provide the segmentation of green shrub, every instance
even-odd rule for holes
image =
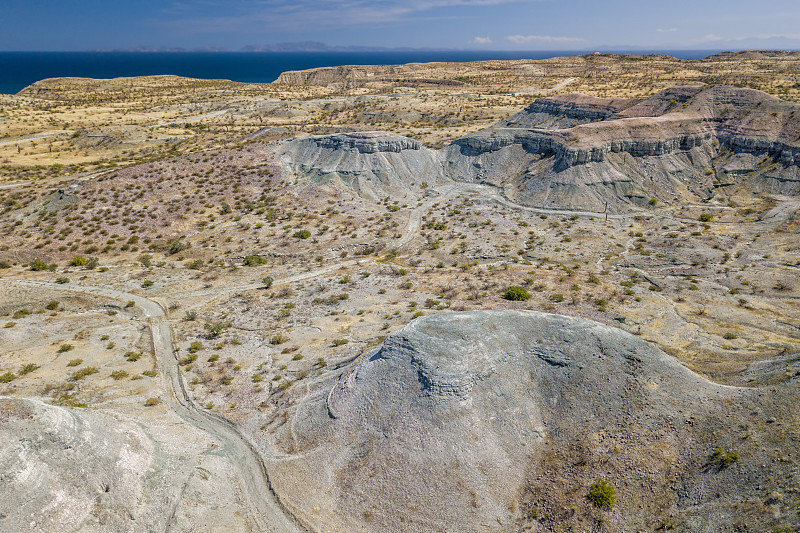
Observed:
[[[293,235],[295,238],[302,239],[308,239],[311,235],[310,231],[306,230],[298,230],[300,231],[296,231]]]
[[[219,322],[215,323],[207,323],[203,326],[207,333],[207,338],[215,338],[219,336],[224,330],[227,325],[224,323]]]
[[[740,458],[739,452],[736,450],[726,450],[721,447],[719,447],[714,450],[713,459],[718,463],[720,467],[726,467],[731,465],[737,462]]]
[[[698,220],[702,222],[707,222],[712,220],[713,219],[713,215],[709,213],[703,213],[699,216]]]
[[[180,240],[176,240],[171,243],[168,249],[168,254],[171,255],[179,253],[189,248],[190,248],[190,244],[184,241]]]
[[[29,363],[29,364],[24,365],[19,374],[21,376],[32,372],[40,368],[40,366],[33,363]]]
[[[86,367],[82,369],[74,372],[70,377],[70,381],[76,381],[84,378],[90,375],[96,374],[100,371],[95,367]]]
[[[147,399],[144,405],[148,407],[156,406],[156,405],[160,404],[160,400],[157,398],[150,398],[148,399]]]
[[[119,370],[111,372],[111,377],[115,380],[119,380],[123,379],[129,375],[127,371],[123,370]]]
[[[336,339],[332,341],[332,345],[335,347],[336,347],[350,343],[348,339]]]
[[[47,262],[40,258],[38,258],[31,262],[29,266],[31,271],[37,271],[50,270],[50,266]]]
[[[203,344],[199,341],[192,341],[190,344],[188,351],[191,353],[195,353],[203,349],[204,348]]]
[[[271,276],[264,276],[261,281],[264,285],[264,287],[268,289],[272,287],[274,280]]]
[[[63,344],[58,348],[58,353],[64,353],[70,351],[74,349],[74,346],[70,344]]]
[[[244,260],[244,266],[255,266],[262,265],[267,263],[267,259],[259,256],[253,255],[247,255]]]
[[[49,310],[55,310],[58,308],[59,304],[59,302],[57,301],[51,301],[46,305],[46,309]]]
[[[588,497],[596,506],[601,508],[612,509],[616,502],[616,489],[605,479],[601,477],[591,485],[588,495]]]
[[[78,366],[83,363],[83,360],[79,358],[78,359],[74,359],[69,361],[67,364],[68,367],[73,367]]]
[[[220,356],[217,354],[212,354],[208,359],[207,361],[211,363],[213,363],[219,360]]]
[[[69,278],[65,277],[59,277],[54,281],[59,284],[65,284],[70,282]]]
[[[197,311],[193,310],[186,310],[185,313],[184,320],[188,321],[192,321],[196,320],[197,316]]]
[[[18,377],[14,374],[10,372],[7,372],[1,375],[0,376],[0,383],[9,383]]]
[[[73,258],[69,263],[69,266],[80,267],[84,266],[88,263],[86,257],[79,255],[74,257]]]
[[[127,351],[124,355],[127,361],[131,362],[135,362],[142,357],[143,354],[137,352],[131,351]]]
[[[503,298],[512,301],[525,301],[531,298],[531,294],[524,288],[519,286],[509,286],[504,293]]]

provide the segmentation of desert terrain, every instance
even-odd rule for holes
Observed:
[[[0,529],[48,531],[785,531],[800,529],[800,388],[800,52],[735,52],[699,60],[596,54],[547,60],[339,67],[285,73],[272,85],[168,77],[43,80],[14,95],[0,95],[0,478]]]

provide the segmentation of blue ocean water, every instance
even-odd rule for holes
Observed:
[[[0,52],[0,94],[14,94],[38,80],[55,77],[82,77],[106,79],[114,77],[169,74],[206,79],[226,79],[243,82],[273,82],[282,71],[329,66],[368,64],[398,64],[414,62],[456,62],[498,59],[542,59],[590,52],[561,51],[382,51],[378,52],[133,52]],[[703,58],[719,51],[715,50],[648,51],[640,52],[629,50],[621,53],[662,53],[685,59]]]

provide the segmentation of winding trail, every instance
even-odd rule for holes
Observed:
[[[103,287],[77,286],[66,287],[53,283],[29,280],[0,280],[4,283],[45,288],[51,290],[85,293],[121,301],[132,301],[143,310],[152,334],[153,349],[160,367],[163,385],[167,393],[169,406],[185,422],[211,435],[221,443],[220,453],[226,457],[237,471],[242,482],[244,504],[258,532],[291,533],[308,531],[281,502],[272,488],[264,461],[247,438],[228,420],[214,413],[198,408],[189,397],[175,356],[171,330],[163,307],[159,303],[140,296]]]

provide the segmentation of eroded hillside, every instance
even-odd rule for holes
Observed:
[[[587,56],[544,61],[380,67],[288,74],[272,86],[182,79],[47,80],[3,100],[0,269],[0,410],[2,488],[17,497],[0,503],[0,528],[18,529],[38,515],[42,532],[78,522],[83,530],[180,529],[358,531],[774,530],[797,527],[798,376],[800,372],[800,262],[795,53],[752,53],[685,62],[662,56]],[[600,477],[617,490],[613,509],[588,498]],[[61,454],[64,442],[80,443],[80,455]]]

